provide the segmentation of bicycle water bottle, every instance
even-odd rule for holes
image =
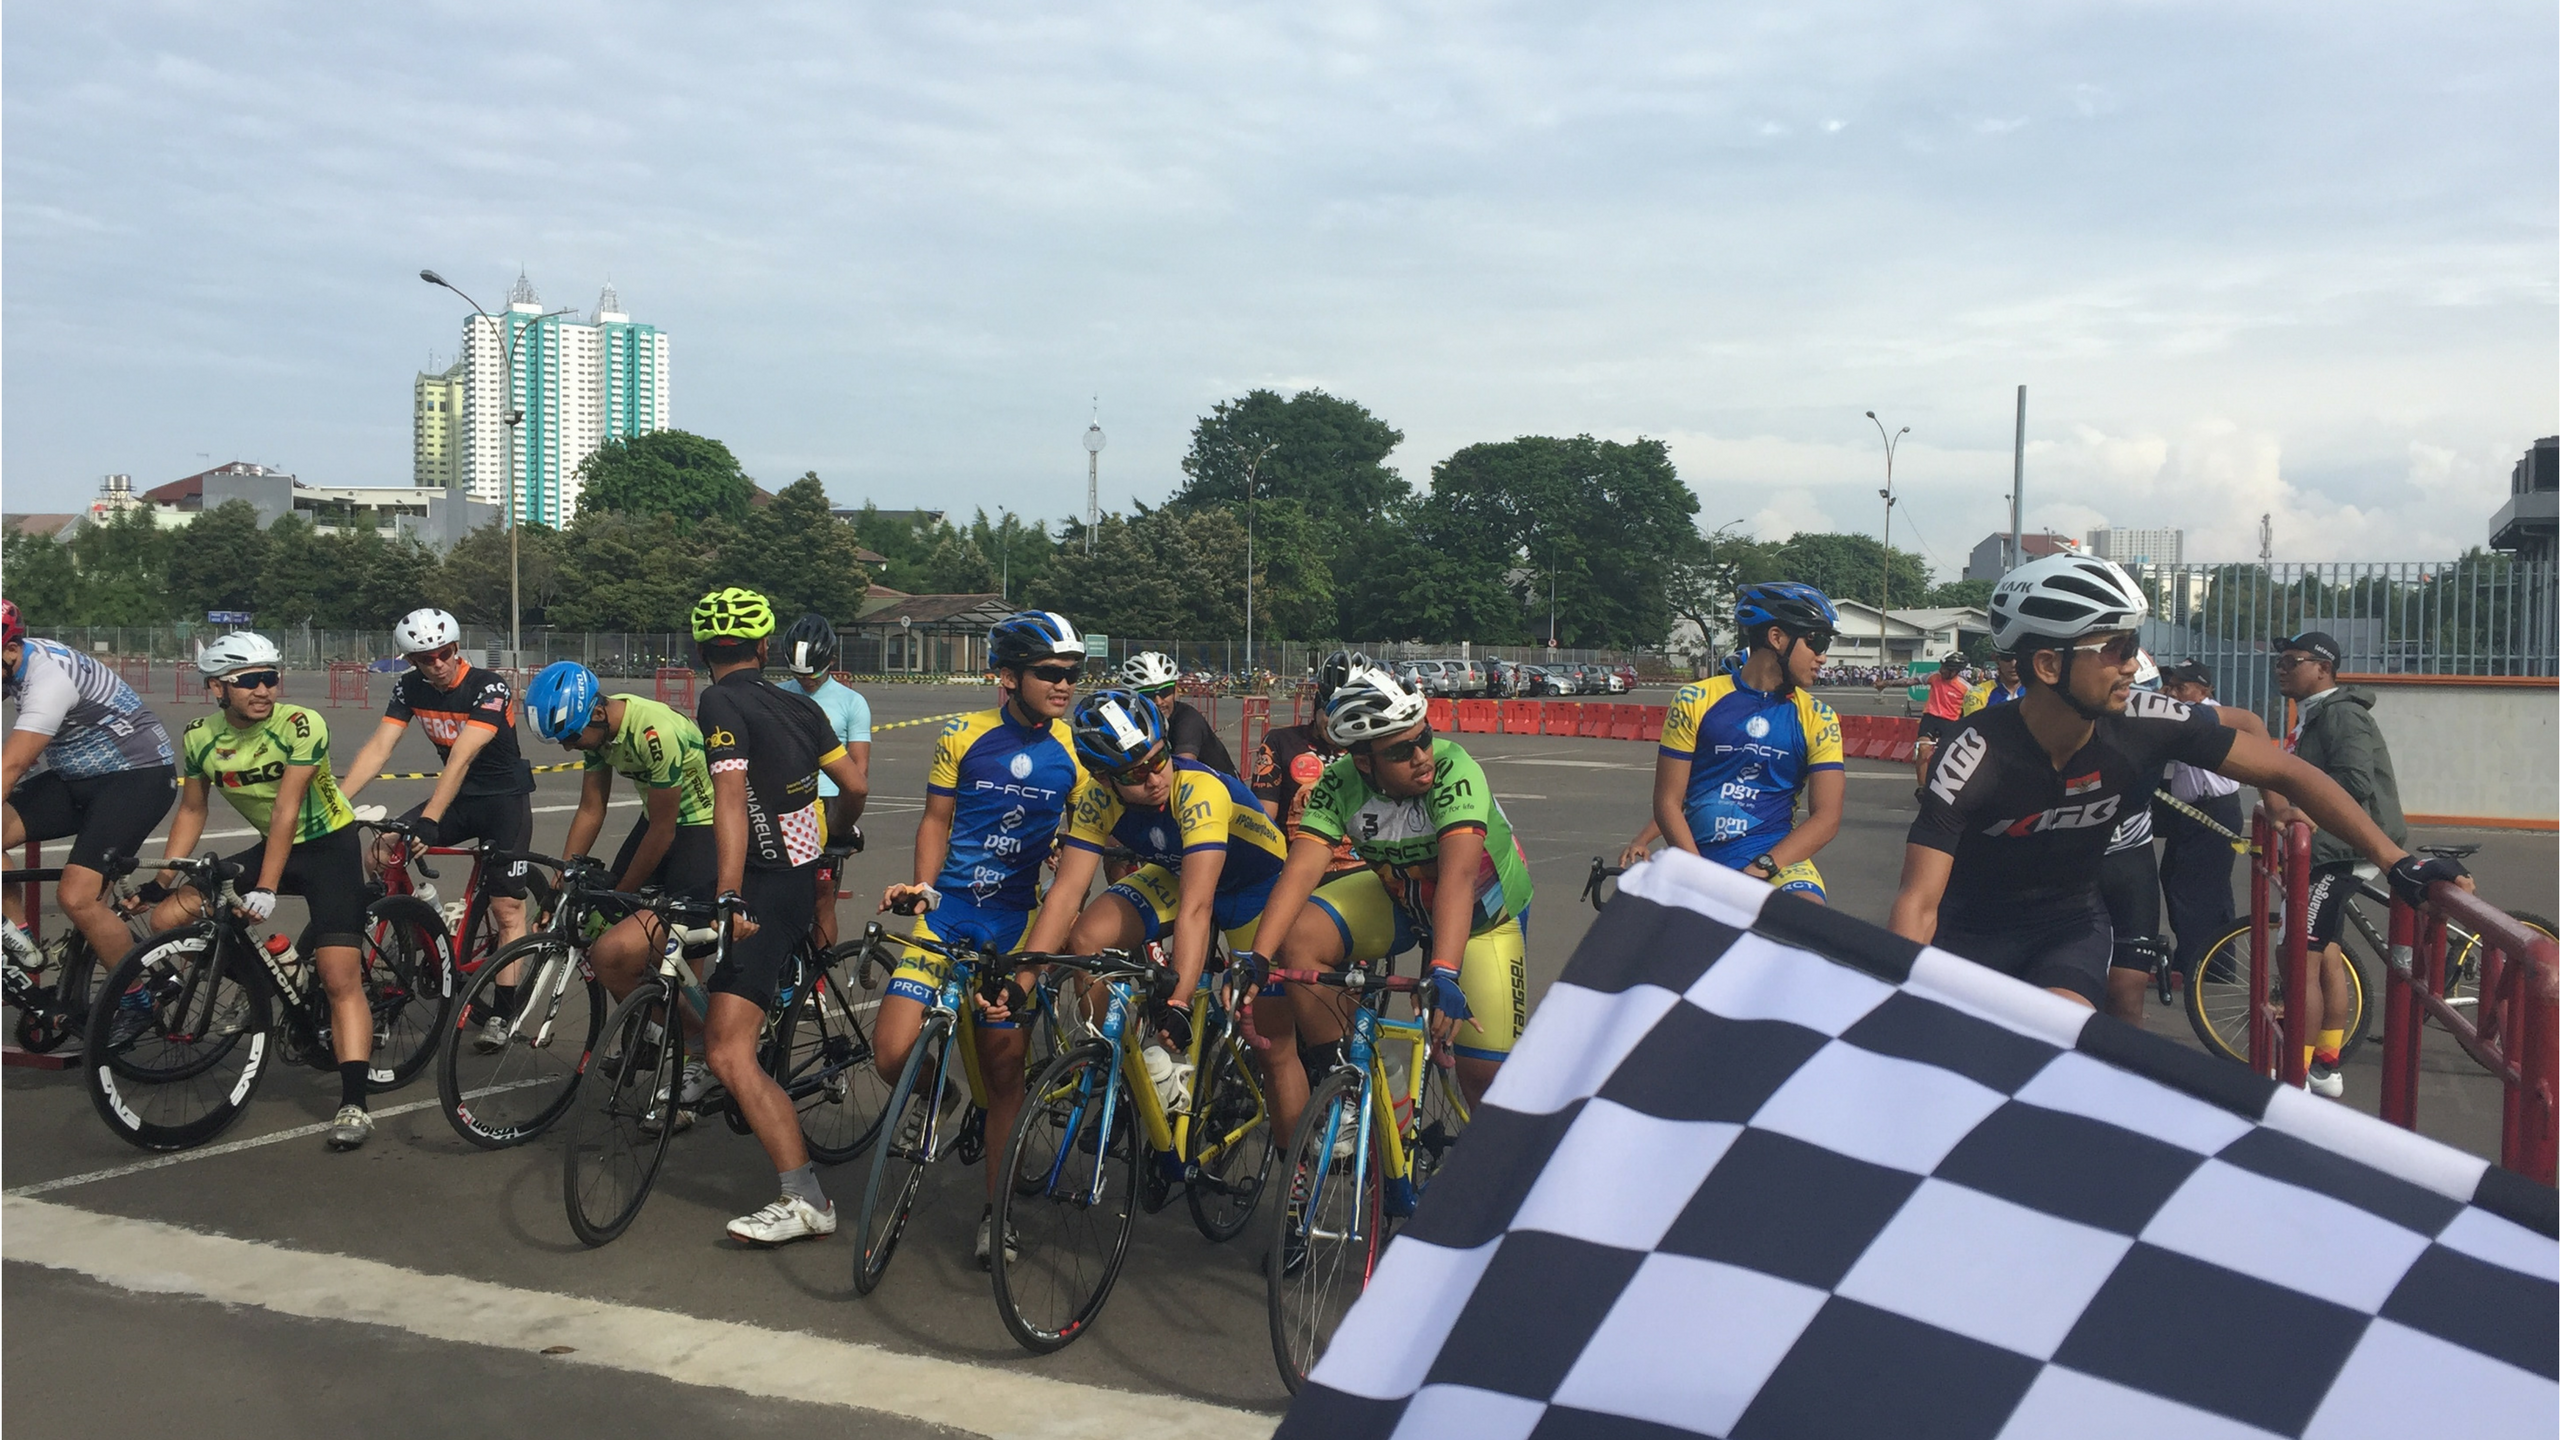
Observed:
[[[1149,1044],[1141,1047],[1144,1065],[1161,1105],[1168,1114],[1176,1113],[1188,1100],[1191,1072],[1190,1065],[1175,1060],[1160,1046]]]
[[[1377,1050],[1385,1071],[1397,1127],[1400,1133],[1409,1132],[1413,1121],[1413,1085],[1410,1070],[1411,1045],[1397,1037],[1389,1037]]]
[[[287,980],[294,991],[298,992],[301,987],[301,958],[296,948],[287,936],[280,933],[268,935],[263,944],[275,967]]]

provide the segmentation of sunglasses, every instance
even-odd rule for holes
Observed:
[[[1033,678],[1051,684],[1069,684],[1077,680],[1081,672],[1079,667],[1068,665],[1046,665],[1029,668],[1023,672]]]
[[[448,644],[433,651],[412,654],[407,657],[412,665],[417,668],[440,667],[458,658],[460,648],[455,644]]]
[[[1169,762],[1169,752],[1160,748],[1150,758],[1125,767],[1110,769],[1105,772],[1113,784],[1134,787],[1144,785],[1149,778],[1163,770]]]
[[[2109,640],[2066,647],[2072,651],[2095,651],[2100,659],[2112,665],[2121,666],[2132,664],[2141,652],[2139,635],[2128,631]]]
[[[2323,657],[2308,653],[2290,653],[2279,656],[2274,663],[2277,670],[2290,670],[2302,665],[2329,663]]]
[[[249,689],[274,688],[280,686],[282,676],[276,668],[256,671],[241,672],[224,678],[221,683],[233,687]]]
[[[1817,655],[1825,655],[1836,639],[1835,632],[1825,630],[1797,633],[1796,640]]]
[[[1418,750],[1427,750],[1433,743],[1433,733],[1427,723],[1415,737],[1382,746],[1372,742],[1363,752],[1373,759],[1395,764],[1409,763]]]

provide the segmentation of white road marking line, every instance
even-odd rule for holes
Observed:
[[[1489,763],[1608,770],[1652,770],[1651,764],[1640,765],[1629,763],[1568,759],[1488,756],[1483,758]]]
[[[1495,792],[1494,798],[1500,800],[1544,801],[1548,799],[1547,795],[1535,794]]]
[[[413,1270],[367,1259],[303,1251],[12,1196],[0,1201],[0,1255],[11,1261],[71,1271],[130,1292],[192,1296],[313,1319],[355,1321],[438,1339],[532,1352],[570,1345],[561,1362],[657,1376],[700,1387],[883,1413],[1008,1440],[1215,1440],[1269,1437],[1274,1417],[1168,1397],[1111,1390],[1018,1372],[890,1351],[876,1346]]]

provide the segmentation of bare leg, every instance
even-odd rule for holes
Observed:
[[[757,1062],[756,1043],[762,1028],[764,1009],[741,996],[717,992],[711,996],[705,1047],[706,1061],[764,1148],[777,1173],[798,1169],[810,1163],[796,1109],[788,1095]]]

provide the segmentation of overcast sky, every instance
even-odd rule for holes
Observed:
[[[114,3],[8,6],[0,206],[0,455],[9,510],[74,509],[111,470],[151,485],[236,457],[332,483],[407,483],[413,374],[458,347],[460,302],[414,278],[430,265],[493,306],[523,266],[548,305],[590,307],[609,276],[632,314],[672,334],[675,422],[725,441],[768,487],[815,469],[844,502],[1080,512],[1090,396],[1100,395],[1105,505],[1164,496],[1197,415],[1250,387],[1319,387],[1362,402],[1406,434],[1393,462],[1415,483],[1460,445],[1536,433],[1665,438],[1711,525],[1875,531],[1883,451],[1867,409],[1902,427],[1896,542],[1920,539],[1945,572],[2006,515],[2014,386],[2028,384],[2030,526],[2184,525],[2192,558],[2253,555],[2257,514],[2273,511],[2280,559],[2432,559],[2481,543],[2515,457],[2560,424],[2554,5],[2161,3],[1413,6],[1002,6]]]

